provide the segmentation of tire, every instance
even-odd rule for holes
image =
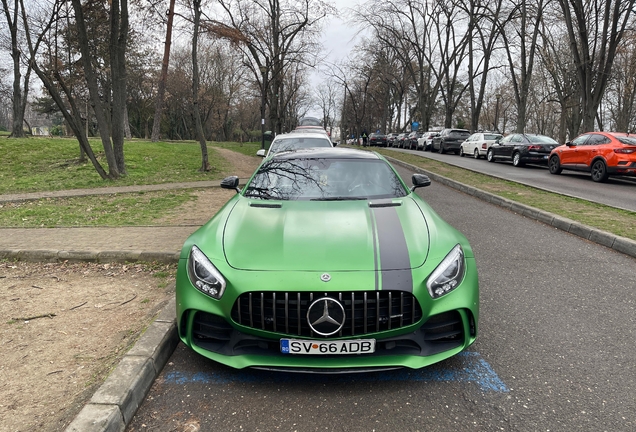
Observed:
[[[476,147],[473,154],[474,159],[480,159],[480,156],[479,151]]]
[[[495,159],[493,151],[489,149],[487,153],[487,158],[488,162],[495,162]]]
[[[606,165],[604,161],[599,159],[592,164],[591,171],[592,180],[595,182],[606,182],[609,176],[608,174]]]
[[[463,147],[460,147],[459,151],[459,155],[460,157],[464,157],[465,155],[464,150],[463,152]]]
[[[513,155],[513,160],[512,158],[513,166],[518,167],[520,167],[524,165],[525,164],[521,161],[521,157],[519,152],[515,152]]]
[[[440,142],[440,146],[439,151],[440,154],[445,154],[446,152],[444,145],[444,143],[442,142]]]
[[[561,166],[560,165],[559,157],[555,155],[553,155],[549,160],[549,170],[551,174],[555,174],[556,175],[561,174],[562,170]]]

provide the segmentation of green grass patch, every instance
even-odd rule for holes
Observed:
[[[208,145],[209,160],[212,170],[206,173],[198,172],[201,165],[200,145],[194,141],[175,142],[159,142],[155,143],[145,140],[131,140],[126,142],[124,147],[127,175],[115,181],[101,179],[90,161],[79,163],[79,143],[74,139],[33,137],[21,139],[10,139],[0,135],[0,194],[86,188],[208,180],[220,179],[229,173],[231,163],[220,156],[215,150],[215,146],[230,149],[254,156],[258,147],[257,143],[244,144],[234,143],[212,143]],[[98,159],[107,172],[108,168],[100,140],[91,139],[91,145]]]
[[[586,225],[624,237],[636,240],[636,212],[617,209],[612,207],[545,191],[510,181],[503,180],[457,167],[424,157],[383,149],[376,149],[378,153],[397,159],[462,183],[511,200],[562,216]]]
[[[192,191],[180,190],[106,195],[98,196],[65,198],[61,199],[45,199],[24,202],[0,204],[0,227],[18,227],[23,228],[46,227],[108,226],[134,226],[151,225],[162,218],[168,215],[176,208],[196,198]]]
[[[213,142],[208,144],[209,146],[218,147],[231,150],[245,155],[255,157],[257,152],[261,147],[261,142],[246,142],[242,143],[230,142]]]

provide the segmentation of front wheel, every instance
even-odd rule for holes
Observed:
[[[596,182],[605,182],[609,177],[605,163],[601,160],[597,160],[592,164],[591,172],[592,180]]]
[[[445,150],[444,143],[442,142],[440,142],[440,146],[439,151],[440,154],[445,154],[446,152],[446,148]]]
[[[512,159],[513,165],[513,166],[518,167],[519,167],[523,166],[523,162],[521,161],[521,157],[519,152],[516,152],[513,156],[513,161]]]
[[[549,160],[549,170],[551,174],[555,174],[556,175],[561,174],[562,170],[560,166],[559,156],[553,155]]]
[[[459,155],[460,157],[464,157],[465,155],[464,150],[463,152],[463,147],[460,147],[459,151]]]
[[[495,162],[494,152],[492,150],[488,150],[487,154],[487,158],[488,162]]]
[[[473,155],[474,159],[480,159],[480,157],[479,150],[476,148],[475,147]]]

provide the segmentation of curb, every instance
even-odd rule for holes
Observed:
[[[101,251],[93,252],[89,251],[57,250],[0,250],[0,259],[14,260],[30,262],[84,262],[107,263],[118,262],[122,263],[129,262],[157,262],[167,264],[178,263],[180,252],[127,251]]]
[[[135,344],[128,352],[66,429],[67,432],[105,432],[124,431],[146,396],[150,388],[172,354],[179,342],[176,320],[176,301],[174,296],[163,309]]]
[[[439,183],[457,190],[484,201],[498,206],[528,218],[533,219],[582,238],[609,248],[617,252],[636,258],[636,241],[594,228],[566,218],[524,204],[518,203],[464,184],[388,156],[383,156],[389,161],[410,170],[424,174]]]

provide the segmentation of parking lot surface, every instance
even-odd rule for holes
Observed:
[[[440,215],[468,236],[476,256],[480,276],[481,310],[478,339],[469,351],[421,371],[402,370],[379,374],[335,376],[303,375],[231,370],[197,355],[180,344],[153,385],[148,396],[128,427],[128,431],[151,430],[248,430],[449,431],[453,430],[568,431],[630,431],[636,429],[636,405],[631,390],[636,384],[634,333],[636,298],[636,259],[435,183],[417,191]],[[399,169],[401,175],[410,183],[410,171]]]

